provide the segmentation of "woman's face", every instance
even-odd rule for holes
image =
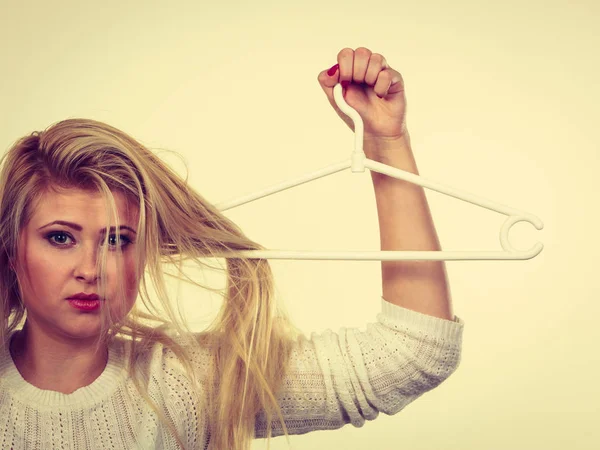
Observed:
[[[102,249],[106,217],[103,198],[99,192],[72,189],[63,193],[47,192],[40,202],[27,226],[21,230],[19,256],[22,269],[18,273],[24,297],[23,301],[26,308],[28,325],[41,329],[44,334],[50,333],[76,339],[96,337],[100,331],[100,308],[107,308],[113,320],[120,320],[131,310],[137,297],[139,278],[135,271],[135,247],[138,206],[128,207],[124,195],[113,192],[119,215],[123,269],[118,271],[116,255],[116,234],[114,221],[110,223],[106,272],[106,297],[95,311],[86,311],[73,307],[67,298],[77,293],[99,293],[99,270],[96,266],[96,253]],[[116,298],[118,285],[116,280],[121,278],[125,291],[124,308],[120,308]],[[69,222],[73,225],[63,224],[50,224],[55,221]]]

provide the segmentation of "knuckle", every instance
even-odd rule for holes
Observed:
[[[341,57],[346,57],[352,55],[354,51],[353,49],[347,47],[340,50],[341,51],[337,54]]]
[[[378,53],[374,53],[372,54],[371,55],[371,61],[372,61],[378,64],[382,64],[384,59],[382,55]]]

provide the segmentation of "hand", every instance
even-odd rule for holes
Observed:
[[[384,57],[363,47],[359,47],[355,51],[349,48],[342,49],[338,54],[337,59],[339,67],[333,75],[329,76],[326,69],[318,75],[318,80],[328,99],[333,108],[346,124],[354,131],[353,120],[338,108],[333,95],[333,87],[339,82],[345,85],[346,81],[351,82],[344,91],[344,98],[348,104],[358,112],[363,120],[365,141],[392,141],[407,136],[406,121],[406,103],[403,80],[401,74],[388,66]]]

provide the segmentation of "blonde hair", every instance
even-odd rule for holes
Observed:
[[[26,310],[22,302],[22,286],[17,274],[19,232],[30,220],[38,202],[46,192],[74,188],[100,192],[110,213],[119,226],[113,192],[121,192],[129,203],[139,206],[136,243],[136,270],[140,277],[139,299],[125,317],[113,318],[103,307],[97,349],[120,336],[131,344],[127,370],[138,391],[172,433],[181,448],[186,448],[174,425],[147,394],[148,374],[136,368],[136,358],[159,343],[171,349],[182,364],[197,396],[195,400],[208,415],[210,448],[240,450],[248,450],[255,435],[256,416],[260,412],[266,416],[268,446],[271,438],[273,417],[275,411],[289,443],[289,436],[276,397],[282,386],[292,348],[301,333],[289,320],[283,309],[275,300],[272,272],[267,260],[236,257],[235,251],[265,249],[246,237],[241,230],[192,188],[146,147],[120,130],[101,122],[85,119],[69,119],[54,124],[42,132],[34,132],[18,140],[0,160],[0,304],[3,314],[0,337],[4,346],[8,345],[8,335],[26,320]],[[223,297],[222,307],[209,327],[201,333],[192,333],[188,324],[171,306],[165,284],[163,263],[170,263],[179,268],[180,275],[175,278],[218,293]],[[215,269],[200,257],[216,261],[227,252],[226,268],[221,264],[218,270],[226,271],[227,283],[224,289],[215,290],[189,279],[180,269],[183,261],[192,260],[201,266]],[[199,345],[211,351],[210,369],[199,380],[192,366],[192,353]],[[105,271],[109,233],[106,233],[102,251],[98,253],[99,293],[105,292],[106,280]],[[161,311],[148,295],[146,271],[152,281]],[[124,303],[123,282],[119,280],[120,301]],[[122,263],[121,250],[116,251],[117,265]],[[139,310],[140,299],[149,313]],[[121,247],[117,232],[117,249]],[[183,338],[193,345],[184,345]]]

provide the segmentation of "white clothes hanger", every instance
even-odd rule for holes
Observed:
[[[542,251],[543,244],[538,242],[528,250],[522,251],[515,249],[509,242],[509,231],[514,224],[523,221],[533,224],[537,230],[543,230],[543,223],[539,218],[532,214],[485,199],[470,193],[446,186],[419,176],[367,158],[363,150],[364,125],[362,119],[356,110],[350,107],[343,97],[341,83],[334,87],[334,98],[339,108],[353,120],[355,128],[355,149],[350,158],[299,177],[229,201],[215,205],[221,212],[261,198],[349,168],[355,173],[364,172],[364,168],[431,189],[508,216],[500,231],[500,243],[504,251],[332,251],[257,250],[237,251],[238,255],[245,258],[313,260],[376,260],[380,261],[413,260],[519,260],[532,259]],[[227,258],[227,252],[217,256]]]

